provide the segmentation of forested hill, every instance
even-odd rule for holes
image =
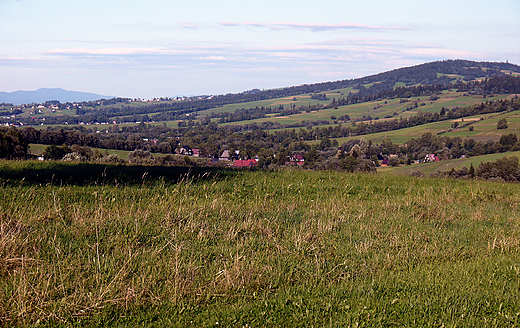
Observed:
[[[418,84],[426,85],[435,84],[445,84],[452,83],[457,80],[470,81],[480,78],[489,78],[514,73],[520,73],[520,66],[510,63],[488,62],[480,62],[464,60],[446,60],[427,63],[414,66],[401,68],[369,76],[353,79],[347,79],[338,81],[318,83],[271,90],[256,90],[248,91],[238,95],[242,98],[247,98],[253,101],[309,93],[313,93],[349,87],[357,87],[369,84],[376,84],[370,88],[373,94],[394,88],[396,83],[403,83],[408,86]]]
[[[434,84],[450,82],[454,78],[447,75],[460,75],[464,77],[464,81],[471,81],[478,78],[498,76],[506,74],[504,71],[512,73],[520,73],[520,66],[511,63],[487,62],[480,62],[464,60],[447,60],[427,63],[414,66],[401,68],[390,71],[353,80],[354,83],[372,83],[390,81],[395,82],[401,82],[410,85],[419,83],[422,84]]]

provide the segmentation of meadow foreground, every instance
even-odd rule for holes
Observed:
[[[165,179],[144,179],[139,183],[93,183],[89,185],[2,180],[3,191],[0,197],[0,321],[1,325],[124,326],[327,326],[355,327],[408,326],[518,326],[520,311],[520,186],[515,184],[443,179],[432,179],[345,173],[280,170],[271,172],[250,171],[169,181]]]

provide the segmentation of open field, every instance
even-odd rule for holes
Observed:
[[[442,107],[448,108],[456,106],[464,107],[485,101],[503,99],[511,96],[508,95],[499,95],[484,99],[480,96],[465,95],[465,92],[457,92],[454,90],[447,90],[440,95],[438,100],[431,102],[428,97],[421,97],[406,99],[409,101],[401,103],[399,99],[384,100],[361,103],[322,110],[282,117],[278,117],[271,115],[265,118],[227,123],[220,124],[225,125],[243,124],[269,122],[278,122],[282,124],[286,124],[299,123],[303,121],[311,121],[328,120],[333,121],[332,116],[339,117],[343,115],[348,115],[354,119],[366,116],[377,117],[382,120],[386,116],[398,114],[392,118],[406,118],[416,114],[420,111],[425,112],[439,112]],[[249,102],[226,105],[221,107],[201,111],[197,113],[200,117],[210,114],[212,112],[218,113],[221,112],[232,112],[237,109],[248,108],[276,106],[282,104],[286,106],[293,104],[297,106],[304,106],[320,104],[325,105],[330,103],[334,97],[338,99],[342,97],[341,93],[347,94],[351,91],[355,92],[355,89],[350,88],[329,91],[325,92],[330,99],[327,101],[321,101],[310,99],[310,94],[296,95],[297,101],[293,101],[293,97],[278,98],[253,102]],[[166,123],[168,127],[176,127],[178,121],[158,122],[157,124],[162,124]],[[105,129],[107,125],[89,125],[90,128],[101,130]],[[424,106],[420,106],[411,110],[407,110],[408,107],[413,106],[416,101],[419,105],[424,103]],[[36,128],[44,128],[57,125],[44,125]],[[153,112],[148,115],[153,118]],[[135,106],[139,103],[131,103]],[[73,125],[62,125],[69,127]]]
[[[258,107],[276,107],[283,104],[287,109],[289,105],[294,105],[297,107],[303,106],[305,107],[319,104],[324,105],[329,104],[332,100],[334,98],[338,99],[345,96],[350,92],[355,93],[359,90],[351,88],[346,88],[344,89],[340,89],[323,92],[320,92],[326,94],[329,100],[323,101],[311,99],[311,94],[304,94],[293,96],[270,99],[258,101],[232,104],[221,106],[223,107],[214,108],[198,112],[198,115],[207,115],[213,112],[217,113],[224,112],[232,112],[238,109],[246,108],[246,109]],[[296,101],[292,100],[296,97]]]
[[[464,107],[490,100],[504,99],[510,96],[502,95],[484,99],[480,96],[472,96],[468,95],[464,96],[464,93],[451,90],[443,93],[438,100],[431,102],[428,97],[411,98],[408,102],[401,103],[399,99],[384,100],[361,103],[345,106],[338,107],[337,109],[332,108],[306,113],[297,114],[286,117],[277,117],[273,115],[264,118],[245,121],[226,123],[221,125],[225,125],[270,122],[278,122],[282,124],[299,123],[303,121],[334,120],[330,116],[339,117],[343,115],[349,115],[352,119],[361,118],[364,116],[383,119],[387,116],[398,115],[391,117],[399,119],[400,117],[407,118],[420,112],[439,112],[442,107],[449,108],[457,106]],[[416,101],[419,105],[424,103],[424,106],[420,106],[411,110],[407,110],[408,107],[413,106]],[[248,108],[245,102],[243,107]]]
[[[128,155],[131,151],[117,150],[113,149],[109,149],[91,148],[94,151],[98,151],[104,153],[113,154],[117,154],[120,158],[124,159],[128,159]],[[29,153],[33,155],[39,155],[43,153],[48,146],[49,145],[35,144],[30,144],[29,147]],[[152,155],[161,156],[165,156],[165,154],[154,154]]]
[[[472,181],[306,171],[212,171],[173,176],[162,168],[121,166],[104,169],[99,166],[61,164],[52,168],[56,175],[72,177],[59,180],[37,173],[53,163],[3,161],[0,168],[3,191],[0,197],[0,319],[1,325],[78,326],[291,326],[392,327],[413,326],[505,327],[519,326],[520,310],[520,185]]]
[[[425,133],[429,132],[433,134],[443,131],[442,136],[467,138],[471,138],[477,141],[484,141],[491,140],[498,141],[503,134],[516,133],[520,128],[520,112],[516,111],[507,113],[497,114],[497,113],[466,117],[462,119],[454,120],[448,120],[425,124],[408,128],[390,131],[350,137],[336,138],[340,145],[348,140],[364,138],[366,140],[371,140],[379,144],[383,139],[388,138],[394,143],[402,144],[413,138],[418,138]],[[454,129],[448,131],[456,120],[460,124],[472,122],[473,131],[469,131],[469,126]],[[508,124],[508,128],[498,130],[496,127],[499,119],[506,118]]]
[[[449,171],[452,169],[459,169],[465,166],[469,168],[472,164],[475,169],[482,163],[493,161],[506,157],[515,156],[520,158],[520,152],[511,152],[492,154],[478,156],[466,158],[426,163],[415,164],[411,165],[402,165],[398,167],[381,167],[377,168],[377,172],[383,174],[401,174],[410,175],[411,172],[419,171],[427,175],[436,172],[444,172]]]
[[[122,159],[128,159],[128,155],[131,151],[112,149],[106,149],[89,147],[94,151],[97,151],[104,154],[106,153],[111,154],[116,154]],[[39,155],[43,153],[48,146],[49,145],[35,144],[30,144],[29,147],[29,153],[33,155]],[[174,154],[152,153],[152,155],[156,157],[160,157],[169,155],[173,155]],[[179,155],[174,155],[177,156]]]

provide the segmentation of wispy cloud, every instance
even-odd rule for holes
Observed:
[[[85,40],[79,39],[66,39],[62,40],[58,40],[58,41],[62,41],[76,43],[80,43],[99,44],[126,44],[131,43],[128,41],[124,41],[118,40],[116,41],[112,40],[108,41],[98,40],[89,40],[83,39]]]
[[[273,26],[278,27],[293,29],[309,29],[314,32],[330,30],[341,30],[345,29],[352,30],[350,29],[373,30],[408,30],[408,28],[398,26],[386,27],[370,25],[367,25],[352,23],[326,24],[327,23],[313,23],[309,24],[292,22],[281,22],[279,23],[274,23]]]
[[[57,49],[48,51],[42,54],[49,55],[103,55],[115,56],[120,55],[140,55],[163,54],[175,54],[186,53],[181,50],[165,50],[154,48],[134,47],[136,48],[113,48],[91,49],[82,48],[62,49]]]
[[[196,58],[198,59],[204,60],[217,61],[224,61],[229,59],[224,56],[220,55],[221,56],[213,56],[201,57]]]
[[[314,32],[333,30],[376,30],[380,31],[389,30],[410,30],[411,28],[400,26],[387,26],[368,25],[353,23],[347,23],[347,22],[335,24],[319,23],[309,23],[287,22],[277,22],[268,24],[253,22],[221,22],[220,25],[226,27],[238,27],[242,26],[253,27],[277,29],[306,30],[310,30]]]
[[[318,42],[314,42],[306,43],[308,45],[334,46],[355,46],[362,45],[367,46],[390,47],[408,47],[413,46],[408,44],[401,40],[391,39],[369,38],[351,38],[347,39],[335,39],[322,41]]]
[[[221,22],[220,25],[226,27],[237,27],[242,26],[257,27],[262,28],[269,27],[269,24],[260,23],[256,22]]]
[[[436,46],[407,44],[405,41],[363,38],[357,39],[342,39],[311,43],[272,47],[249,47],[244,45],[230,44],[217,45],[200,43],[187,46],[163,49],[152,47],[118,47],[91,49],[85,48],[55,49],[42,53],[43,57],[63,56],[75,60],[88,60],[99,63],[108,62],[118,65],[142,66],[142,68],[168,66],[173,64],[190,66],[203,65],[210,63],[231,67],[241,67],[255,65],[267,65],[274,64],[296,66],[300,63],[314,63],[318,65],[342,65],[363,60],[367,60],[383,62],[390,58],[418,60],[436,60],[450,58],[487,59],[485,55],[466,51],[442,48]],[[4,62],[9,59],[3,58]]]
[[[181,23],[181,26],[186,29],[197,29],[201,26],[199,24],[193,23]]]
[[[475,59],[487,59],[487,55],[480,53],[473,52],[461,50],[440,48],[441,47],[419,47],[411,49],[406,49],[402,51],[403,55],[410,57],[431,59],[429,58],[441,58],[464,59],[468,58]]]

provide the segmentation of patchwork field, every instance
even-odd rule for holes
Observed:
[[[503,95],[484,99],[480,96],[471,96],[464,93],[452,90],[443,93],[438,100],[431,102],[428,97],[423,97],[413,98],[406,102],[402,102],[398,99],[375,101],[338,107],[337,109],[331,108],[308,113],[304,112],[300,114],[291,115],[287,117],[277,117],[273,115],[265,118],[237,122],[225,123],[222,125],[270,122],[278,122],[282,124],[287,124],[298,123],[304,121],[333,120],[332,116],[338,118],[344,115],[349,115],[352,119],[368,117],[383,119],[389,115],[393,118],[406,118],[415,115],[419,112],[439,112],[442,107],[449,108],[457,106],[464,107],[485,101],[503,99],[511,96]],[[260,102],[254,106],[250,106],[249,103],[238,104],[236,108],[253,108],[260,105]],[[413,107],[416,101],[419,107],[408,110],[409,107]],[[200,112],[201,116],[205,112]],[[208,110],[209,113],[214,110]]]
[[[402,165],[398,167],[381,167],[377,168],[377,172],[381,174],[394,174],[409,175],[413,172],[421,172],[426,175],[436,172],[446,172],[452,169],[459,169],[465,166],[469,169],[472,164],[475,169],[482,163],[495,161],[504,157],[516,156],[520,158],[520,152],[511,152],[492,154],[459,159],[448,160],[435,162],[414,164],[410,165]]]
[[[516,133],[520,128],[520,112],[516,111],[500,114],[488,114],[477,116],[471,116],[456,120],[449,120],[425,124],[413,127],[403,129],[357,136],[341,138],[336,138],[340,145],[345,142],[351,139],[358,139],[362,137],[366,140],[371,140],[379,144],[385,137],[398,144],[402,144],[413,138],[419,138],[422,134],[430,132],[434,135],[440,133],[441,136],[468,138],[472,138],[476,141],[486,141],[491,140],[498,141],[503,134]],[[508,129],[497,129],[498,119],[506,118],[508,125]],[[458,122],[461,125],[472,121],[473,131],[470,131],[469,126],[462,127],[451,129],[454,122]]]

